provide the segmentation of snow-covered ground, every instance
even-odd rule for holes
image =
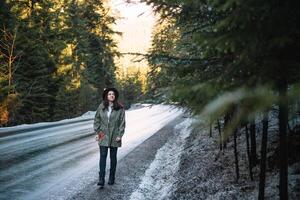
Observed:
[[[162,199],[167,199],[171,192],[173,188],[179,168],[180,158],[185,144],[185,140],[190,134],[190,126],[192,120],[188,118],[184,121],[176,126],[174,130],[175,132],[175,137],[170,139],[163,147],[159,149],[156,155],[154,160],[146,171],[144,176],[138,188],[135,192],[132,193],[130,200],[138,200],[153,199],[157,200]]]
[[[31,130],[32,127],[46,125],[42,123],[31,125],[23,125],[16,127],[0,129],[0,131],[19,130],[25,127],[28,131],[18,134],[14,134],[0,138],[0,199],[65,199],[68,195],[73,194],[82,187],[98,173],[99,152],[97,143],[94,139],[94,134],[92,128],[93,120],[89,120],[69,124],[67,123],[35,130]],[[121,147],[118,152],[118,159],[120,159],[168,123],[184,112],[172,106],[164,105],[145,105],[142,108],[126,111],[126,128]],[[90,119],[94,116],[95,112],[88,112],[79,119]],[[70,119],[63,122],[73,121],[76,119]],[[61,122],[52,122],[58,124]]]

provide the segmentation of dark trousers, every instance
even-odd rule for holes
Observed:
[[[110,168],[110,178],[113,179],[115,178],[115,174],[117,162],[117,151],[118,147],[112,147],[100,146],[100,157],[99,166],[100,170],[99,175],[101,178],[104,178],[105,176],[106,162],[108,150],[109,147],[110,149],[110,159],[111,163]]]

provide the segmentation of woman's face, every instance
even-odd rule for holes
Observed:
[[[109,102],[113,102],[115,99],[115,95],[113,91],[109,91],[107,95],[107,99]]]

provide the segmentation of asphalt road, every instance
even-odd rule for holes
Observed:
[[[100,189],[96,184],[98,179],[97,173],[94,173],[93,181],[85,186],[81,190],[76,192],[76,194],[72,195],[69,194],[69,199],[76,200],[80,200],[84,199],[91,200],[102,199],[100,200],[128,199],[134,190],[138,187],[141,180],[146,170],[153,160],[158,149],[160,149],[170,138],[174,136],[174,127],[178,124],[184,120],[183,115],[181,115],[175,119],[161,129],[156,133],[134,149],[128,154],[118,161],[116,176],[116,183],[111,186],[106,184],[104,188]],[[58,198],[54,194],[51,198],[52,199]],[[108,176],[108,172],[107,170],[106,182],[107,184]]]
[[[175,112],[166,113],[165,118],[156,118],[160,116],[159,112],[146,114],[150,124],[139,122],[143,122],[144,118],[131,118],[133,123],[142,124],[129,133],[133,134],[127,138],[129,143],[118,150],[118,160],[116,185],[110,187],[106,186],[104,190],[100,191],[96,185],[98,177],[98,170],[99,150],[94,138],[94,134],[92,128],[92,121],[84,121],[68,124],[63,124],[41,128],[29,129],[18,134],[6,135],[0,138],[0,200],[16,200],[20,199],[24,200],[45,199],[98,199],[100,194],[101,199],[109,198],[108,199],[120,198],[120,196],[128,196],[138,184],[141,177],[153,159],[157,150],[166,143],[169,136],[172,136],[174,126],[182,120],[182,114],[174,120],[167,122],[170,116]],[[160,131],[151,125],[156,119],[168,123]],[[139,137],[138,133],[146,130],[150,132],[156,133],[144,141]],[[115,197],[107,195],[105,193],[116,196]],[[134,139],[141,140],[136,142]],[[109,164],[107,168],[109,171]]]

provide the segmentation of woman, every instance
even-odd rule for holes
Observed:
[[[105,178],[106,158],[107,158],[108,148],[110,149],[110,161],[111,161],[109,178],[108,183],[109,185],[113,185],[115,181],[115,176],[117,161],[117,153],[118,147],[121,147],[121,143],[122,137],[124,133],[125,127],[125,111],[122,105],[118,101],[119,92],[114,88],[106,88],[102,94],[103,102],[99,106],[95,115],[94,124],[94,129],[100,150],[100,154],[99,169],[100,167],[99,176],[99,181],[97,185],[104,187]]]

